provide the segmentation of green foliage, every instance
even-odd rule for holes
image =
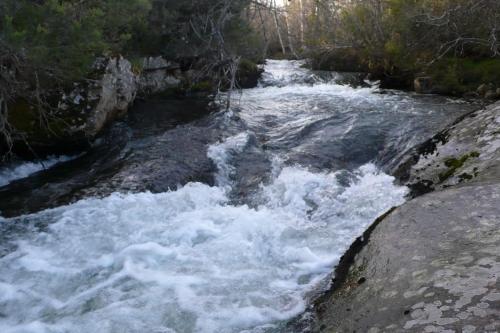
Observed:
[[[482,83],[492,83],[500,87],[500,59],[494,58],[476,60],[467,58],[444,58],[437,62],[427,69],[428,73],[432,76],[434,82],[438,89],[447,92],[459,94],[469,91],[475,91],[478,86]]]
[[[66,1],[50,0],[43,1],[17,0],[4,0],[4,10],[0,19],[0,38],[28,59],[33,68],[44,69],[64,80],[73,80],[82,78],[88,71],[95,57],[107,53],[119,53],[129,41],[137,26],[143,24],[151,8],[148,0],[134,0],[84,1],[70,0]],[[46,78],[45,85],[51,82],[50,78]]]
[[[238,14],[249,0],[233,0],[229,8],[225,8],[224,3],[216,0],[195,0],[189,1],[167,0],[64,0],[1,0],[0,5],[0,39],[24,58],[30,66],[39,76],[41,86],[47,87],[60,81],[69,82],[82,79],[87,75],[95,58],[99,56],[121,54],[134,60],[146,55],[163,55],[170,59],[197,58],[220,53],[214,41],[214,35],[207,17],[217,21],[225,10],[229,11],[228,20],[223,20],[223,30],[226,47],[231,52],[241,54],[248,49],[242,36],[251,36],[249,28]],[[134,71],[141,71],[139,61],[134,61]]]
[[[493,83],[500,86],[500,59],[496,58],[490,59],[476,60],[470,59],[461,59],[460,62],[461,71],[463,78],[464,84],[469,84],[479,82],[489,83]]]
[[[214,89],[213,82],[206,80],[205,81],[201,81],[193,84],[190,88],[191,91],[194,92],[209,92],[213,90]]]
[[[324,26],[323,31],[332,30],[328,38],[326,50],[330,59],[336,59],[339,67],[364,68],[382,78],[391,78],[398,77],[410,87],[413,76],[423,73],[431,76],[442,91],[448,93],[461,93],[476,87],[481,83],[500,82],[499,60],[500,48],[500,33],[496,27],[500,22],[500,1],[484,1],[480,3],[470,0],[383,0],[375,1],[353,0],[336,12],[335,29]],[[309,45],[311,50],[310,55],[318,64],[325,58],[322,48],[324,34],[311,34]],[[332,0],[316,0],[325,5],[330,4]]]
[[[438,91],[443,91],[449,92],[454,94],[458,94],[463,92],[467,89],[463,86],[463,81],[459,72],[459,66],[457,59],[448,59],[439,62],[430,69],[428,71],[433,79],[434,84],[437,88]]]
[[[239,66],[238,71],[243,75],[248,75],[259,71],[257,64],[252,61],[248,59],[241,59],[239,63]]]

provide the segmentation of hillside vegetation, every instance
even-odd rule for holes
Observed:
[[[500,2],[495,0],[291,0],[282,7],[277,6],[278,20],[269,15],[267,21],[267,34],[260,29],[262,38],[268,37],[270,48],[269,53],[287,57],[307,57],[312,59],[312,67],[319,69],[370,72],[394,88],[410,88],[416,76],[432,76],[436,92],[459,95],[472,90],[484,83],[500,87]],[[276,2],[269,0],[260,0],[261,4],[272,6]],[[261,19],[256,14],[256,27]]]

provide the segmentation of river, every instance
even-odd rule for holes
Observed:
[[[0,209],[4,218],[0,218],[0,332],[178,332],[275,332],[286,321],[304,312],[312,295],[328,287],[333,269],[350,244],[380,215],[392,207],[403,203],[408,190],[386,173],[406,151],[473,107],[465,102],[444,97],[380,90],[373,82],[361,83],[356,75],[313,72],[302,67],[303,62],[269,60],[259,87],[233,94],[231,108],[227,111],[212,104],[210,113],[196,102],[139,102],[126,121],[116,124],[87,154],[70,157],[53,157],[49,161],[62,162],[47,170],[21,164],[0,170]]]

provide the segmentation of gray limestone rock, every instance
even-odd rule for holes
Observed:
[[[485,108],[469,114],[416,149],[393,170],[394,174],[404,182],[418,194],[421,193],[465,183],[493,180],[500,180],[500,101]]]
[[[156,57],[143,58],[142,72],[139,78],[139,91],[144,94],[155,94],[163,92],[168,89],[178,87],[181,83],[180,65],[174,62],[169,61],[160,56]]]
[[[134,101],[137,91],[137,78],[132,69],[131,63],[122,57],[105,59],[104,71],[96,87],[88,92],[89,100],[98,100],[97,104],[91,111],[85,126],[85,131],[88,137],[94,137],[110,121],[123,114],[127,111],[130,104]]]
[[[500,186],[496,183],[489,185],[471,185],[432,193],[410,201],[388,215],[373,231],[367,243],[354,258],[341,284],[317,301],[314,312],[317,319],[312,330],[316,332],[499,332],[500,326]]]

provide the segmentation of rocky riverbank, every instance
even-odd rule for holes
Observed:
[[[312,311],[315,317],[312,332],[500,332],[500,103],[496,103],[461,118],[427,142],[413,149],[393,171],[398,178],[409,185],[417,197],[383,216],[358,240],[344,256],[337,268],[332,289],[316,301]]]
[[[70,88],[63,91],[54,91],[46,92],[47,97],[42,106],[32,101],[20,100],[13,101],[9,106],[9,121],[14,130],[13,141],[13,152],[27,159],[53,154],[69,154],[89,148],[91,144],[102,132],[104,128],[126,114],[137,97],[145,98],[166,97],[170,99],[185,97],[207,99],[216,89],[216,84],[201,71],[160,56],[143,58],[133,63],[119,55],[118,57],[100,58],[94,63],[91,75],[87,80],[73,83]],[[250,60],[242,59],[237,74],[237,79],[241,86],[247,88],[256,86],[262,70]],[[0,142],[0,157],[5,149]]]

